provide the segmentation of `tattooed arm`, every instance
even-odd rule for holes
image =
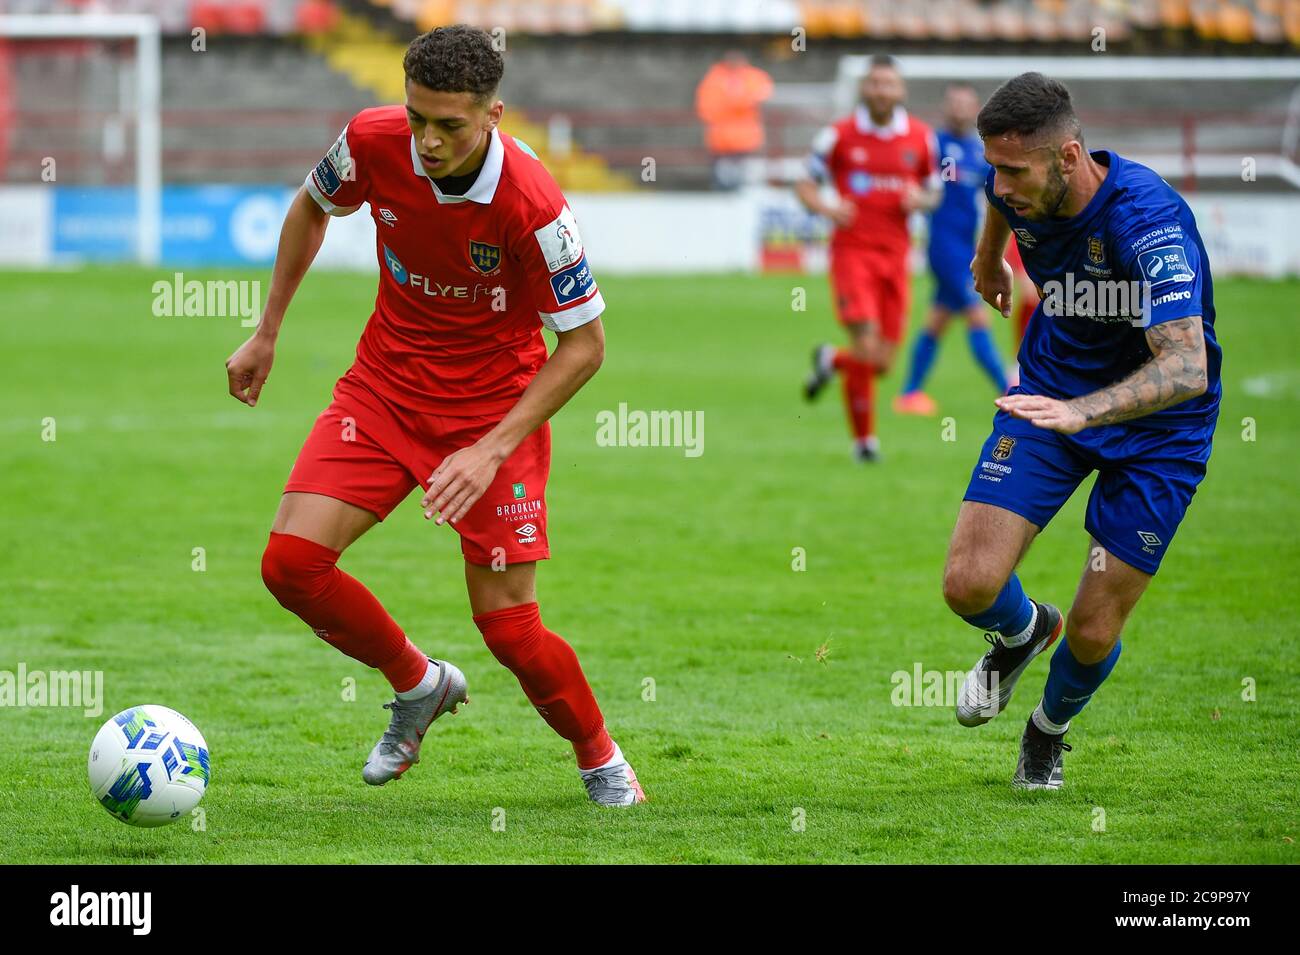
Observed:
[[[1154,356],[1127,377],[1103,389],[1066,401],[1031,395],[1015,395],[996,399],[998,407],[1037,426],[1071,435],[1085,428],[1126,421],[1147,415],[1203,394],[1207,387],[1207,358],[1201,317],[1194,316],[1154,325],[1146,330],[1146,339]]]

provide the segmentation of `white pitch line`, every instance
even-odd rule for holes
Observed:
[[[63,415],[36,416],[0,419],[0,433],[11,434],[29,432],[38,436],[43,428],[43,417],[52,417],[57,431],[77,433],[101,432],[128,433],[222,430],[232,430],[282,424],[288,419],[289,415],[264,412],[253,413],[252,408],[244,412],[235,411],[173,416],[118,414],[103,416]],[[309,420],[304,412],[303,421]]]
[[[1244,379],[1241,383],[1241,388],[1244,393],[1252,397],[1269,398],[1276,398],[1288,396],[1300,396],[1300,371],[1290,370],[1263,374]]]

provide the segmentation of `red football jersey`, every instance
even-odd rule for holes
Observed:
[[[909,246],[908,213],[902,209],[901,198],[909,183],[925,187],[938,186],[937,144],[932,130],[898,106],[888,126],[877,126],[864,106],[858,105],[854,113],[821,130],[814,142],[808,161],[809,172],[817,182],[832,182],[842,200],[856,205],[856,215],[849,227],[835,227],[831,237],[832,245],[874,248],[890,254],[904,254]]]
[[[541,330],[568,331],[599,317],[605,305],[587,263],[576,223],[558,186],[529,147],[494,129],[479,177],[463,197],[443,194],[422,168],[403,105],[365,109],[349,122],[329,152],[306,178],[305,188],[326,212],[367,202],[375,225],[380,277],[375,307],[359,342],[352,373],[393,402],[418,411],[457,416],[503,414],[513,406],[548,356]]]

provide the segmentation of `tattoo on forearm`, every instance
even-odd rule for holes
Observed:
[[[1148,329],[1146,335],[1154,357],[1124,379],[1112,385],[1067,402],[1084,415],[1089,427],[1125,421],[1153,413],[1204,393],[1207,386],[1206,355],[1201,317],[1192,317],[1161,324]]]

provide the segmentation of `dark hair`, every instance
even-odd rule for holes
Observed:
[[[1008,80],[995,91],[978,114],[977,129],[982,138],[1012,133],[1027,138],[1062,135],[1082,140],[1082,131],[1074,111],[1069,90],[1061,83],[1036,72],[1027,72]]]
[[[436,28],[413,39],[405,52],[403,64],[407,80],[434,91],[471,93],[481,102],[487,101],[497,90],[504,71],[503,57],[493,46],[491,37],[485,31],[461,24]]]
[[[892,69],[901,73],[898,61],[892,56],[888,54],[875,54],[870,57],[868,63],[867,72],[882,67]]]

